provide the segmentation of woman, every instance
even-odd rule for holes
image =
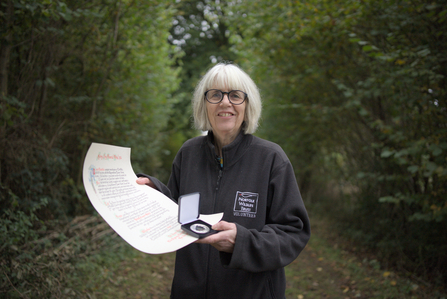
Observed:
[[[157,189],[176,201],[180,195],[196,192],[201,192],[200,214],[224,213],[223,220],[212,227],[220,233],[199,240],[177,251],[174,279],[170,298],[285,298],[285,280],[284,267],[295,259],[305,246],[310,236],[309,220],[297,185],[292,166],[286,155],[278,145],[251,135],[256,130],[261,112],[261,101],[258,89],[249,76],[234,64],[218,64],[208,71],[196,88],[193,99],[194,120],[197,129],[208,131],[208,135],[194,138],[185,142],[175,157],[170,178],[167,187],[155,178],[139,173],[138,184],[145,184]]]

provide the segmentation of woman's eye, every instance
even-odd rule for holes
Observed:
[[[231,97],[236,99],[240,99],[243,98],[242,94],[238,92],[233,92],[232,94],[231,92]]]

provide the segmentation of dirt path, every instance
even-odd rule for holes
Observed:
[[[310,243],[296,260],[286,268],[288,276],[287,285],[287,298],[349,298],[355,290],[354,286],[356,281],[351,281],[349,273],[345,273],[338,268],[334,263],[315,251],[315,249]],[[356,295],[362,293],[356,293]]]
[[[403,274],[398,274],[388,269],[383,269],[378,261],[370,255],[360,254],[356,248],[352,248],[342,239],[334,235],[325,222],[317,219],[313,219],[313,235],[309,243],[297,259],[286,268],[287,284],[286,299],[323,298],[392,298],[431,299],[435,298],[446,299],[447,297],[420,280],[411,280]]]
[[[286,299],[334,298],[446,298],[433,291],[429,286],[411,281],[385,269],[381,269],[377,261],[368,259],[339,248],[333,237],[328,238],[328,232],[324,223],[313,220],[313,235],[308,245],[297,259],[286,268],[287,284]],[[134,258],[123,261],[117,269],[104,274],[105,279],[95,290],[88,291],[90,299],[109,298],[151,298],[155,299],[169,298],[170,286],[172,280],[174,267],[174,254],[152,255],[138,253]]]
[[[314,238],[295,261],[286,268],[287,278],[287,298],[380,298],[387,298],[385,297],[375,297],[373,287],[364,284],[369,280],[358,272],[353,271],[339,258],[345,258],[347,263],[355,263],[358,258],[344,256],[340,251],[341,256],[333,256],[335,249],[332,248],[329,252],[319,244],[314,244],[320,241]],[[357,263],[358,268],[362,263]],[[362,271],[368,271],[367,267]]]

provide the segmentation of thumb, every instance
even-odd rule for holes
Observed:
[[[137,178],[136,182],[138,183],[136,184],[144,185],[149,184],[150,180],[147,178],[143,177],[138,177],[140,178]]]

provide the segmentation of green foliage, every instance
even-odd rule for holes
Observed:
[[[73,219],[70,223],[54,222],[48,226],[44,226],[35,214],[37,207],[26,214],[21,211],[6,211],[0,221],[0,225],[3,244],[0,248],[0,269],[2,276],[0,283],[0,293],[6,298],[88,298],[88,294],[82,292],[93,280],[89,282],[78,275],[87,273],[100,273],[105,263],[110,265],[110,260],[116,261],[133,254],[135,251],[129,251],[129,246],[122,240],[117,240],[117,236],[102,219],[97,216],[84,216]],[[34,229],[38,223],[38,229]],[[81,287],[79,283],[85,283]]]
[[[132,147],[133,168],[167,180],[172,159],[184,140],[198,134],[191,127],[190,99],[196,83],[210,66],[219,61],[236,61],[254,77],[264,98],[263,120],[259,134],[278,143],[284,148],[293,164],[305,199],[321,206],[340,222],[350,236],[378,252],[387,261],[429,276],[446,277],[445,242],[442,237],[447,218],[446,42],[446,0],[431,1],[345,1],[313,0],[304,2],[278,1],[180,1],[173,4],[163,1],[101,1],[7,0],[0,4],[0,214],[2,272],[1,291],[11,297],[25,297],[30,289],[39,297],[78,296],[71,288],[63,290],[57,286],[74,267],[72,261],[96,251],[88,241],[79,241],[73,232],[55,229],[58,223],[66,223],[74,216],[92,212],[81,183],[81,169],[86,150],[92,141]],[[44,230],[51,226],[55,233],[45,238]],[[329,200],[322,201],[323,192]]]
[[[88,146],[93,141],[133,147],[134,166],[154,173],[159,166],[158,157],[162,149],[161,141],[173,100],[172,94],[178,85],[177,70],[173,67],[172,48],[167,41],[173,9],[169,4],[154,2],[141,3],[114,1],[54,1],[10,0],[2,4],[1,73],[2,98],[1,107],[0,145],[2,149],[0,160],[0,175],[2,187],[1,207],[6,209],[13,204],[12,194],[31,205],[47,197],[50,203],[40,212],[51,218],[58,218],[87,212],[91,209],[82,193],[81,175],[82,161]]]
[[[422,1],[335,1],[316,0],[307,2],[271,1],[236,3],[229,10],[236,13],[230,20],[234,51],[243,57],[245,68],[252,69],[264,96],[265,104],[264,122],[260,133],[283,146],[295,167],[302,191],[310,196],[323,185],[345,195],[341,200],[326,202],[330,207],[346,214],[343,219],[348,227],[360,230],[362,240],[395,263],[403,260],[406,267],[420,271],[445,272],[447,261],[444,255],[435,252],[445,252],[445,244],[440,239],[447,220],[447,182],[446,121],[447,117],[446,96],[446,38],[447,30],[445,1],[426,2]]]
[[[35,211],[42,206],[46,204],[44,199],[41,204],[31,208],[28,214],[24,211],[16,209],[17,210],[6,210],[3,212],[3,216],[0,220],[0,233],[2,237],[1,248],[0,246],[2,252],[5,248],[10,248],[13,250],[18,250],[18,247],[26,244],[33,241],[37,238],[37,233],[33,228],[38,221],[38,217],[35,215]]]
[[[74,261],[95,251],[96,243],[91,240],[80,241],[76,235],[59,227],[77,215],[91,213],[93,209],[84,193],[81,177],[82,163],[88,147],[92,141],[132,147],[133,166],[155,173],[161,166],[160,160],[167,123],[174,100],[173,94],[179,83],[173,48],[168,39],[174,8],[170,3],[163,1],[63,1],[7,0],[0,3],[0,227],[2,231],[1,260],[1,293],[10,298],[34,298],[67,297],[61,286],[67,272],[73,270]],[[44,233],[51,227],[55,234],[48,236]]]
[[[33,288],[37,285],[39,287],[44,284],[45,277],[49,284],[54,283],[51,277],[46,278],[46,273],[39,273],[36,263],[32,261],[40,252],[29,249],[30,245],[35,243],[39,237],[38,231],[45,231],[45,227],[36,215],[36,211],[47,203],[43,200],[40,204],[29,209],[24,209],[20,210],[17,205],[14,210],[4,210],[0,221],[0,231],[2,244],[0,248],[1,257],[0,262],[0,267],[2,274],[2,279],[0,282],[0,292],[4,294],[9,298],[17,298],[24,297],[23,292],[18,290],[17,288],[21,289],[20,285],[24,285],[23,281],[27,281]],[[42,294],[46,291],[38,292],[36,294]]]

